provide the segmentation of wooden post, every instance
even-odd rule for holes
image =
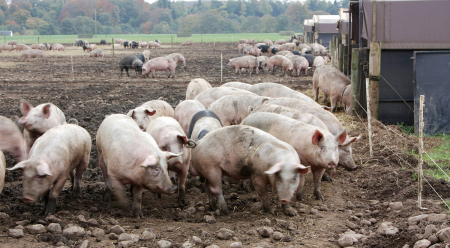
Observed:
[[[368,77],[366,80],[366,86],[367,104],[367,112],[368,128],[369,144],[370,158],[374,157],[373,156],[373,149],[372,138],[371,119],[370,103],[370,98],[369,85],[370,83]]]
[[[343,44],[339,44],[338,55],[338,69],[342,72],[344,72],[344,46]]]
[[[379,83],[380,77],[381,55],[381,42],[370,42],[370,46],[369,67],[370,89],[371,95],[370,97],[372,101],[370,105],[372,115],[376,119],[378,119],[379,99]]]
[[[171,36],[171,46],[173,49],[173,36]]]
[[[112,38],[112,52],[114,57],[114,44],[115,46],[114,42],[114,38]]]
[[[74,82],[74,75],[73,62],[73,57],[71,54],[71,58],[72,72],[72,79]]]
[[[336,41],[335,43],[336,37],[337,36],[333,36],[333,41],[332,39],[330,49],[332,57],[331,60],[331,64],[334,68],[335,64],[335,60],[336,60],[335,56],[335,52],[336,46],[335,48]]]
[[[201,36],[201,43],[203,43],[202,33]]]
[[[214,48],[215,46],[215,37],[214,39]]]
[[[359,73],[359,50],[358,48],[354,48],[352,49],[351,70],[351,78],[352,98],[351,105],[354,112],[358,108],[358,105],[356,99],[357,94],[358,96],[359,88],[359,77],[358,79]],[[354,113],[352,114],[355,115]]]
[[[223,80],[223,56],[221,52],[221,83]]]
[[[420,95],[420,102],[419,123],[419,154],[418,175],[418,204],[419,208],[421,208],[421,204],[422,186],[422,177],[423,173],[422,168],[423,158],[422,153],[423,155],[423,129],[424,125],[423,118],[424,96],[425,95]]]

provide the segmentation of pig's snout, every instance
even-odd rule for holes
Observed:
[[[280,202],[281,204],[285,205],[290,203],[290,200],[285,199],[281,199]]]
[[[30,204],[34,202],[35,202],[35,200],[30,198],[24,197],[23,200],[25,203]]]
[[[25,118],[21,117],[23,118],[19,118],[18,122],[20,125],[24,125],[26,122]]]
[[[328,168],[329,169],[334,169],[336,167],[336,163],[332,162],[330,162],[330,164],[329,162],[327,166]]]
[[[351,171],[353,171],[357,169],[358,167],[356,164],[354,167],[350,168],[347,168]]]
[[[176,185],[172,185],[169,190],[169,194],[174,194],[177,190],[177,186]]]

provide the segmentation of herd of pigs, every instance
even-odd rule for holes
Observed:
[[[178,191],[178,202],[186,204],[185,183],[189,173],[202,179],[212,208],[219,209],[222,214],[229,214],[222,190],[222,177],[226,176],[231,181],[243,180],[247,188],[252,184],[261,201],[264,211],[272,212],[269,202],[267,186],[272,184],[286,215],[293,216],[297,214],[289,205],[296,192],[296,200],[302,200],[306,173],[311,170],[314,183],[314,194],[317,200],[322,199],[320,191],[322,177],[333,177],[338,165],[350,170],[357,168],[353,159],[351,144],[361,137],[350,137],[345,128],[328,108],[305,95],[280,84],[272,83],[261,83],[253,85],[239,82],[230,82],[214,89],[205,79],[194,79],[187,85],[186,100],[180,102],[175,108],[161,99],[149,101],[123,114],[112,113],[105,118],[97,130],[96,143],[100,166],[106,185],[104,200],[109,202],[114,194],[119,206],[128,210],[124,186],[130,184],[133,198],[132,211],[139,219],[143,217],[141,209],[142,194],[145,189],[155,193],[173,194]],[[13,155],[18,163],[8,170],[23,170],[23,202],[34,203],[42,196],[45,204],[45,214],[54,214],[56,206],[56,200],[69,176],[72,183],[72,194],[79,194],[82,177],[89,163],[92,141],[88,132],[73,119],[67,121],[63,112],[52,103],[45,103],[35,106],[24,100],[18,106],[23,116],[15,122],[0,115],[0,149]],[[331,111],[335,111],[337,102],[348,103],[345,93],[349,87],[349,79],[332,66],[324,65],[315,70],[313,80],[316,101],[320,89],[324,94],[324,102],[329,95],[331,99]],[[127,65],[141,61],[143,75],[154,72],[149,59],[143,66],[141,60],[133,55],[125,55],[119,62],[129,74]],[[0,151],[0,193],[3,187],[6,167],[4,154]],[[172,58],[167,56],[154,59],[170,59],[175,63],[186,63],[175,53]],[[18,125],[23,127],[22,133]]]
[[[253,39],[248,40],[244,39],[239,40],[238,50],[244,54],[230,59],[229,66],[235,66],[235,73],[245,70],[249,70],[250,74],[254,71],[258,74],[259,70],[261,69],[274,72],[274,68],[278,67],[281,68],[283,77],[287,72],[291,75],[296,72],[298,77],[303,70],[305,77],[311,67],[313,71],[316,69],[330,61],[331,54],[327,51],[325,47],[318,43],[310,44],[303,44],[291,37],[290,42],[288,42],[284,39],[277,40],[274,44],[271,40],[265,39],[263,43],[257,43],[257,41]],[[263,56],[263,53],[272,57]]]

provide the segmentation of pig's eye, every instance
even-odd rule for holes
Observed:
[[[294,183],[296,181],[298,177],[296,176],[298,175],[295,175],[292,180]]]
[[[160,149],[163,151],[170,151],[170,150],[168,146],[165,146]]]
[[[324,148],[326,147],[322,146],[320,147],[322,151],[326,149]]]
[[[156,176],[160,174],[160,170],[157,168],[152,168],[151,170],[151,174],[154,176]]]
[[[275,176],[276,174],[276,180],[281,181],[281,177],[280,173],[276,173]]]

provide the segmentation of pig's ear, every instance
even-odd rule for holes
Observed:
[[[323,140],[324,137],[322,133],[318,130],[316,130],[312,137],[312,144],[315,145],[319,145],[319,143],[322,139]]]
[[[133,117],[134,113],[134,110],[130,110],[126,115],[132,117]]]
[[[152,110],[146,109],[145,108],[145,113],[149,116],[153,116],[156,112],[156,110],[150,111]]]
[[[49,176],[53,175],[51,174],[49,165],[46,163],[40,162],[42,163],[38,163],[40,164],[36,166],[36,170],[38,175],[41,176]]]
[[[297,164],[296,166],[295,164],[295,169],[301,174],[306,174],[308,171],[309,167],[307,167],[301,164]]]
[[[341,133],[336,136],[336,140],[340,146],[341,145],[344,144],[345,140],[346,142],[347,137],[347,133],[345,129],[341,132]]]
[[[151,155],[147,156],[143,163],[141,165],[142,167],[146,167],[153,166],[159,163],[159,161],[154,155]]]
[[[186,136],[181,135],[177,135],[177,139],[183,144],[186,145],[188,142],[188,140]]]
[[[171,160],[169,159],[174,158],[179,156],[183,154],[184,153],[176,154],[171,152],[163,151],[164,154],[167,160]]]
[[[257,108],[252,107],[254,106],[249,106],[248,108],[248,112],[249,114],[255,110]]]
[[[340,145],[348,145],[358,140],[362,137],[361,133],[358,137],[350,137],[342,144]]]
[[[42,113],[43,111],[44,118],[48,119],[50,115],[50,110],[51,104],[46,104],[43,108]]]
[[[25,100],[21,100],[20,105],[19,107],[21,112],[23,115],[27,115],[29,112],[33,107],[30,103]]]
[[[25,168],[27,164],[26,161],[22,161],[22,162],[16,164],[14,167],[6,169],[9,171],[21,170]]]
[[[268,170],[264,172],[266,174],[271,175],[276,173],[280,171],[281,171],[283,164],[283,162],[279,162],[281,163],[278,163],[274,165]]]

